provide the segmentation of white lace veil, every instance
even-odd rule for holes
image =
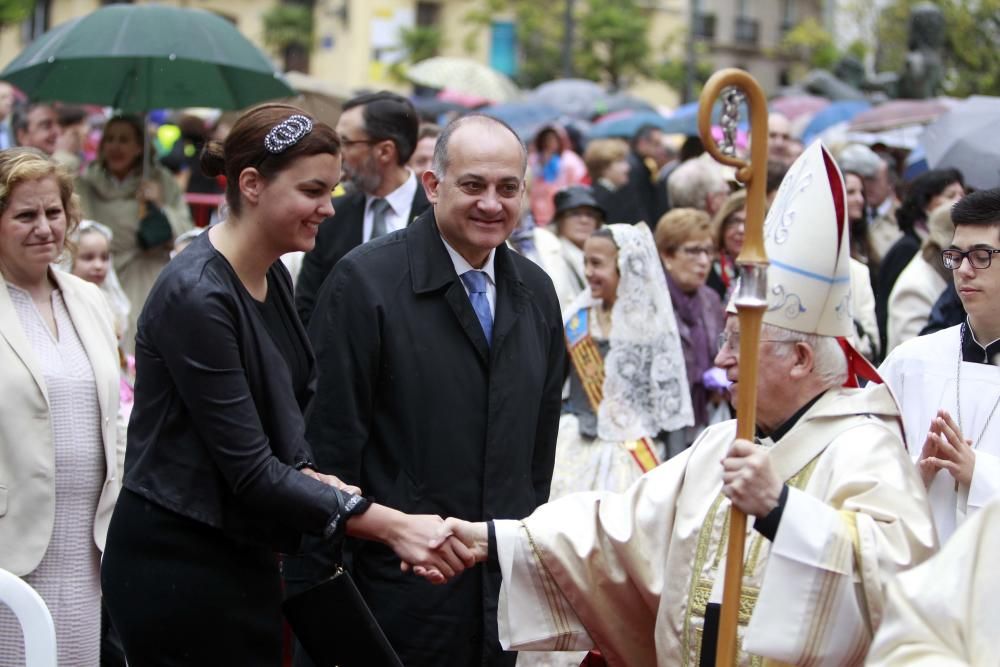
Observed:
[[[598,436],[607,441],[624,441],[656,436],[660,431],[671,431],[694,424],[693,413],[680,338],[666,281],[651,232],[646,225],[613,224],[608,226],[618,247],[619,284],[611,315],[610,348],[605,360],[605,377],[602,400],[598,413]]]

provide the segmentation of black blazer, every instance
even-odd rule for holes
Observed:
[[[432,209],[408,227],[360,246],[343,258],[323,286],[309,330],[316,349],[319,380],[316,399],[309,415],[307,432],[321,469],[358,484],[382,503],[409,513],[430,513],[476,521],[498,518],[522,519],[547,500],[554,460],[566,356],[560,308],[550,278],[535,264],[501,245],[495,253],[497,296],[492,347],[488,346],[479,322],[438,232]],[[446,666],[513,664],[513,654],[503,654],[498,644],[495,612],[500,581],[498,572],[471,571],[447,585],[433,586],[399,570],[399,559],[381,543],[357,542],[354,556],[356,582],[405,664]]]
[[[137,375],[135,401],[128,430],[124,487],[177,513],[225,531],[230,537],[267,544],[284,553],[297,550],[303,532],[322,535],[339,508],[335,490],[296,471],[293,465],[311,461],[313,454],[305,438],[304,405],[298,402],[287,363],[269,333],[258,308],[226,259],[212,247],[208,234],[203,234],[166,266],[153,287],[138,322],[136,353]],[[268,289],[275,291],[301,345],[306,348],[310,366],[310,388],[302,393],[303,402],[310,400],[314,387],[314,359],[304,330],[294,313],[290,275],[279,260],[268,271]]]
[[[295,305],[302,322],[307,325],[314,309],[318,293],[324,281],[339,260],[350,251],[363,243],[363,223],[366,197],[364,193],[356,192],[338,197],[333,199],[334,215],[321,222],[314,249],[305,254],[295,288]],[[429,206],[423,187],[418,177],[417,189],[411,204],[408,225]]]

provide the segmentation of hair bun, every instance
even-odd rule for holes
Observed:
[[[217,140],[213,140],[206,143],[203,149],[200,160],[200,165],[203,173],[207,176],[213,178],[225,173],[225,156],[223,143]]]

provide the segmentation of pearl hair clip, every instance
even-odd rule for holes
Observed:
[[[299,141],[313,129],[313,121],[302,114],[294,114],[276,125],[265,136],[264,143],[266,150],[273,154],[279,154]]]

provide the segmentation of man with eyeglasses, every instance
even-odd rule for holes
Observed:
[[[828,152],[817,141],[793,164],[768,215],[765,243],[770,260],[757,386],[757,443],[737,439],[733,420],[710,426],[691,447],[643,476],[627,492],[575,494],[548,503],[523,520],[471,523],[450,519],[446,523],[480,560],[494,563],[504,577],[499,606],[500,637],[505,646],[527,650],[580,650],[597,646],[610,665],[714,665],[731,504],[750,516],[739,616],[739,664],[856,665],[862,661],[883,609],[885,579],[926,559],[937,545],[924,488],[903,447],[898,410],[887,388],[846,386],[859,356],[844,340],[851,332],[848,234],[842,177]],[[740,393],[739,322],[729,318],[716,360]]]
[[[333,200],[335,213],[321,224],[314,249],[304,255],[296,287],[296,307],[303,322],[308,325],[321,285],[338,261],[353,248],[370,240],[405,227],[430,205],[416,175],[406,166],[418,143],[419,118],[412,104],[405,97],[384,91],[353,98],[345,103],[336,127],[341,143],[343,181],[348,193]]]
[[[901,407],[907,439],[930,498],[938,533],[943,543],[963,521],[1000,495],[1000,350],[1000,240],[1000,188],[969,194],[951,208],[955,230],[951,245],[940,254],[943,265],[953,273],[954,285],[968,316],[962,324],[907,341],[892,352],[879,370],[893,391]]]

